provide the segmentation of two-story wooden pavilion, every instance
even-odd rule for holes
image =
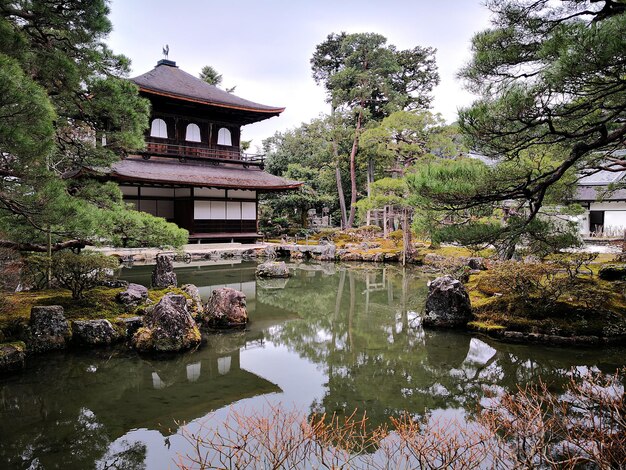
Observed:
[[[240,130],[242,126],[277,116],[285,109],[255,103],[235,96],[181,70],[171,60],[160,60],[154,69],[131,80],[139,87],[140,94],[150,100],[152,107],[150,128],[146,136],[147,145],[144,151],[127,157],[112,166],[111,176],[119,182],[125,200],[135,205],[138,210],[162,217],[188,230],[192,240],[247,240],[258,238],[257,207],[259,193],[297,189],[302,183],[281,178],[264,171],[264,156],[242,153],[240,146]]]

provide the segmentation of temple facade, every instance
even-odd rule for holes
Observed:
[[[242,152],[240,144],[241,127],[279,115],[285,109],[255,103],[238,97],[209,84],[178,68],[175,62],[161,59],[153,70],[131,79],[139,88],[140,94],[151,101],[152,107],[150,127],[146,135],[146,146],[144,150],[128,156],[112,166],[111,177],[119,182],[125,200],[140,210],[166,219],[189,231],[191,240],[236,241],[251,240],[259,237],[257,218],[259,193],[297,189],[302,183],[274,176],[264,171],[264,156]]]

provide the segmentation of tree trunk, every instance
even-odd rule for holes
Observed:
[[[51,233],[51,229],[48,225],[47,236],[47,248],[46,271],[46,288],[49,289],[52,283],[52,248]]]
[[[336,180],[338,196],[340,208],[341,218],[341,227],[342,229],[346,228],[347,222],[347,214],[345,200],[342,183],[341,175],[341,171],[339,167],[339,163],[340,162],[336,161],[335,174],[336,172]]]
[[[374,161],[372,157],[368,157],[367,180],[367,195],[369,199],[371,196],[371,186],[374,181]],[[372,211],[368,210],[366,214],[366,225],[372,225]]]
[[[357,196],[356,167],[356,155],[358,148],[362,118],[362,111],[359,111],[352,148],[350,155],[350,168],[351,190],[351,202],[349,216],[347,224],[347,228],[352,228],[354,221],[356,208]]]
[[[383,217],[382,215],[383,221],[382,219],[383,225],[383,236],[386,240],[387,239],[389,234],[388,225],[388,206],[385,205],[383,208]]]
[[[341,175],[341,169],[340,171],[338,144],[334,130],[335,122],[335,105],[331,109],[331,114],[333,126],[332,140],[333,154],[335,165],[336,181],[341,217],[341,229],[345,229],[347,224],[347,213]]]
[[[402,265],[405,266],[408,258],[410,258],[412,254],[412,239],[410,227],[410,209],[405,207],[403,210],[403,223],[402,221],[403,229],[403,252]]]

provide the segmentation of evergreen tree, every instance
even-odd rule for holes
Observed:
[[[515,172],[515,178],[508,177],[503,181],[494,180],[487,191],[468,195],[457,201],[457,208],[465,208],[485,202],[520,200],[526,203],[526,219],[529,224],[538,214],[552,186],[573,173],[589,173],[600,169],[621,170],[626,168],[626,161],[612,157],[612,151],[623,146],[626,138],[626,62],[623,55],[626,50],[626,5],[623,1],[607,0],[491,0],[487,3],[493,14],[492,27],[476,35],[473,40],[473,58],[461,73],[471,90],[481,95],[480,99],[460,113],[460,125],[475,149],[500,161],[512,162],[507,168],[527,168],[526,172]],[[546,155],[550,156],[550,165],[542,164]],[[534,157],[534,167],[523,162]]]
[[[125,57],[113,54],[103,42],[110,30],[107,1],[101,0],[44,0],[6,1],[0,2],[0,141],[0,245],[30,251],[53,251],[70,247],[79,248],[89,243],[115,241],[111,230],[115,216],[129,210],[123,203],[120,191],[114,183],[103,183],[92,177],[127,153],[144,147],[143,132],[148,126],[149,102],[139,97],[136,86],[124,78],[128,71],[128,61]],[[168,225],[161,238],[153,237],[152,242],[180,244],[186,239],[186,231]],[[143,226],[151,216],[142,213],[134,219]]]
[[[396,110],[428,105],[430,101],[429,93],[438,82],[433,49],[417,47],[411,50],[399,51],[392,45],[387,45],[387,39],[382,35],[371,33],[349,34],[342,33],[329,35],[325,41],[317,46],[311,61],[314,80],[324,85],[331,108],[331,117],[336,119],[338,112],[348,117],[353,134],[350,156],[350,185],[351,201],[349,216],[342,214],[345,226],[351,227],[354,222],[355,212],[358,195],[356,158],[362,131],[370,120],[380,120]],[[338,195],[343,200],[343,192],[339,167],[336,166]],[[339,154],[335,139],[334,153],[335,161],[339,161]],[[339,127],[338,123],[334,123],[335,128]]]

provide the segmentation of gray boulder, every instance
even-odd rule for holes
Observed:
[[[29,328],[30,332],[28,340],[28,350],[36,353],[67,348],[66,347],[71,336],[71,331],[68,323],[64,315],[64,311],[62,306],[35,306],[31,308],[31,314],[29,322]]]
[[[156,265],[152,273],[152,286],[158,288],[164,288],[172,286],[177,286],[177,277],[173,270],[173,255],[161,253],[156,256]]]
[[[336,251],[336,247],[332,242],[323,243],[325,244],[320,243],[320,251],[318,259],[322,261],[331,261],[335,260]]]
[[[206,304],[202,323],[210,327],[222,329],[227,328],[244,328],[248,321],[248,315],[246,307],[246,297],[244,293],[234,289],[228,287],[215,289],[212,293]]]
[[[258,277],[281,278],[286,278],[290,276],[290,272],[285,262],[267,261],[263,263],[258,265],[256,269],[256,274]]]
[[[187,308],[186,298],[182,295],[166,294],[144,317],[144,326],[138,329],[132,339],[132,345],[138,350],[144,352],[179,352],[197,346],[202,339],[198,328]]]
[[[25,344],[22,342],[16,342],[12,343],[8,343],[0,344],[0,373],[9,372],[20,370],[24,367],[25,355]]]
[[[97,320],[72,321],[72,340],[75,344],[93,346],[109,345],[118,341],[122,338],[121,334],[116,331],[111,322],[105,319],[95,319]]]
[[[125,291],[118,293],[116,297],[116,301],[124,305],[127,309],[131,309],[138,306],[142,304],[147,300],[148,296],[148,289],[144,286],[133,283],[129,283]]]
[[[486,270],[487,268],[485,264],[484,259],[481,257],[471,257],[467,259],[467,265],[470,269],[475,270]]]
[[[135,334],[137,330],[143,326],[143,318],[140,316],[133,316],[135,317],[117,318],[115,323],[122,325],[124,329],[127,338],[131,338]]]
[[[275,259],[277,256],[277,252],[275,247],[273,246],[269,245],[265,247],[264,252],[264,256],[269,259]]]
[[[426,302],[425,314],[423,321],[423,326],[446,327],[465,327],[472,318],[471,306],[469,296],[462,283],[458,280],[446,275],[438,278],[428,283],[429,293]]]
[[[187,299],[187,305],[188,309],[192,315],[197,314],[203,314],[204,308],[198,287],[193,284],[184,284],[181,288],[181,290],[190,296],[190,299]]]
[[[423,260],[423,264],[428,265],[437,265],[442,262],[445,261],[445,257],[441,255],[434,253],[428,253],[424,255]]]

